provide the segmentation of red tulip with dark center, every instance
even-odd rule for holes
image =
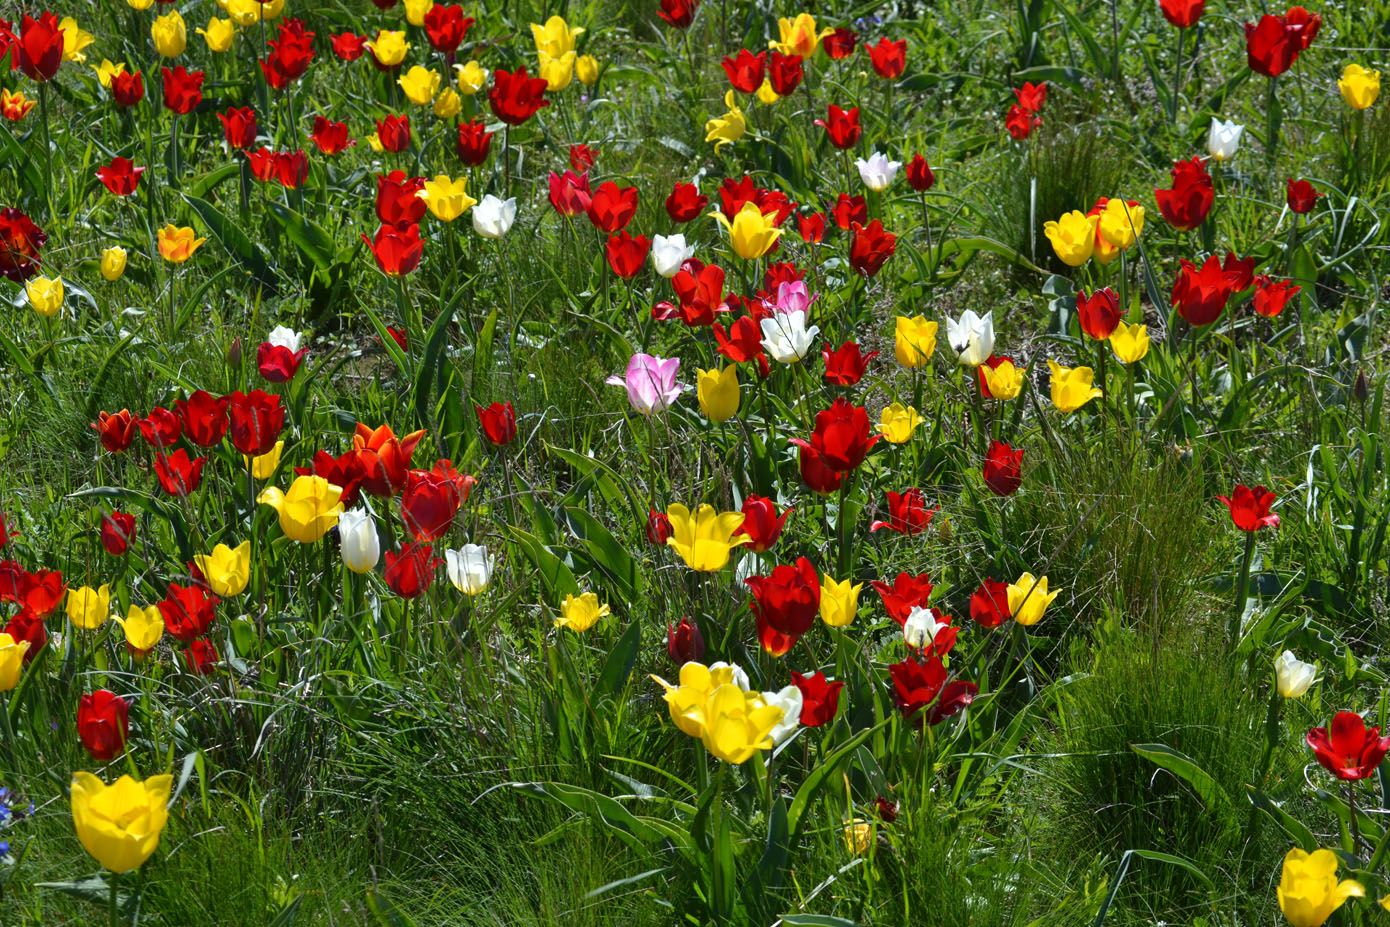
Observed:
[[[217,116],[224,128],[224,137],[228,146],[233,149],[245,149],[254,145],[258,130],[257,113],[250,107],[237,108],[232,106],[224,113],[218,113]]]
[[[112,76],[111,85],[112,98],[119,105],[126,108],[133,107],[142,101],[144,97],[144,89],[142,72],[123,72]]]
[[[935,183],[935,175],[925,157],[920,154],[915,154],[905,167],[905,172],[908,184],[914,191],[923,192],[930,190]]]
[[[340,153],[357,142],[350,138],[347,125],[343,122],[334,122],[322,116],[314,116],[314,130],[310,133],[310,138],[321,153],[330,156]]]
[[[687,29],[691,24],[700,0],[660,0],[660,8],[657,12],[658,16],[673,27],[679,29]]]
[[[388,115],[384,119],[376,121],[377,137],[384,150],[388,152],[397,153],[407,150],[410,146],[411,140],[411,130],[409,117],[405,115]]]
[[[824,38],[821,43],[828,57],[833,60],[841,60],[850,56],[854,51],[859,37],[856,32],[848,28],[840,27]]]
[[[1317,192],[1309,181],[1301,179],[1297,180],[1290,178],[1287,182],[1287,203],[1290,210],[1297,214],[1306,214],[1312,211],[1316,204],[1318,198],[1324,195]]]
[[[796,55],[784,55],[774,50],[770,52],[767,61],[767,78],[773,90],[778,96],[785,97],[795,92],[803,78],[803,59]]]
[[[806,557],[800,557],[794,565],[779,565],[767,576],[752,576],[743,581],[752,590],[753,598],[749,605],[761,623],[766,623],[781,634],[798,637],[810,630],[818,614],[820,599],[820,582],[814,567]]]
[[[1390,736],[1380,737],[1380,727],[1367,728],[1361,715],[1351,712],[1341,711],[1335,715],[1328,728],[1311,728],[1304,741],[1313,750],[1315,757],[1324,768],[1341,780],[1351,782],[1368,778],[1374,774],[1390,748]]]

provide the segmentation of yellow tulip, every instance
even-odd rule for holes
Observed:
[[[582,28],[570,28],[564,19],[557,15],[552,15],[544,25],[530,24],[537,52],[558,59],[574,49],[575,39],[586,30]]]
[[[590,55],[583,55],[578,58],[575,63],[576,75],[583,84],[590,85],[596,83],[600,75],[600,67],[596,59]]]
[[[852,580],[837,581],[828,574],[823,574],[819,612],[822,621],[827,625],[833,627],[844,627],[849,625],[856,615],[858,598],[864,584],[852,584]]]
[[[764,80],[757,90],[756,95],[759,101],[765,105],[771,105],[776,103],[781,98],[773,88],[769,78],[764,77]]]
[[[572,82],[576,52],[570,51],[558,57],[552,57],[542,51],[539,55],[539,62],[538,75],[547,81],[547,91],[552,92],[557,92],[564,89]]]
[[[679,730],[691,737],[701,737],[704,732],[704,708],[711,694],[719,687],[729,685],[746,690],[748,683],[746,675],[736,666],[722,662],[707,666],[699,662],[689,661],[681,666],[676,686],[653,674],[650,678],[660,684],[665,691],[663,697],[667,704],[671,719]]]
[[[384,67],[393,67],[399,65],[404,59],[410,47],[406,40],[404,31],[398,31],[380,30],[376,38],[367,44],[377,62]]]
[[[286,493],[275,487],[266,488],[258,497],[257,502],[271,506],[278,513],[280,526],[286,536],[300,543],[314,543],[335,526],[343,510],[341,502],[342,490],[318,475],[297,476]]]
[[[821,40],[834,32],[834,28],[827,28],[817,32],[817,24],[815,19],[810,13],[802,12],[793,19],[778,18],[779,40],[770,40],[768,46],[787,56],[809,57],[814,54]]]
[[[451,87],[445,87],[439,94],[434,101],[432,109],[435,116],[441,119],[452,119],[460,113],[462,106],[461,99],[458,93]]]
[[[227,52],[231,47],[236,34],[236,29],[231,19],[219,19],[212,16],[206,29],[197,29],[197,33],[203,35],[209,50],[215,53]]]
[[[25,283],[28,302],[35,312],[44,317],[52,317],[61,310],[64,298],[64,286],[61,276],[50,279],[38,275]]]
[[[471,96],[481,90],[486,84],[488,76],[488,71],[480,66],[476,60],[471,60],[464,64],[455,64],[455,70],[459,91],[465,95]]]
[[[736,365],[730,365],[722,369],[711,370],[697,369],[697,397],[701,410],[711,422],[722,423],[737,413],[740,403],[740,396]]]
[[[1097,235],[1093,253],[1093,257],[1103,266],[1108,266],[1121,254],[1121,249],[1113,245],[1102,235]]]
[[[765,214],[751,201],[743,204],[731,223],[720,210],[712,214],[728,233],[733,251],[744,260],[754,260],[766,254],[784,231],[774,225],[775,212]]]
[[[30,646],[28,640],[16,641],[9,633],[0,633],[0,692],[11,691],[18,683],[22,672],[24,658]]]
[[[1020,393],[1025,381],[1026,368],[1018,368],[1009,360],[1005,360],[995,367],[985,364],[979,368],[992,396],[996,399],[1007,401],[1015,399]]]
[[[216,545],[210,555],[196,554],[193,559],[213,592],[217,595],[225,598],[241,594],[249,583],[251,546],[249,541],[244,541],[235,548],[222,544]]]
[[[125,72],[125,63],[113,63],[108,59],[103,59],[99,66],[92,66],[92,69],[96,72],[99,83],[104,88],[109,89],[111,85],[111,81],[114,76]]]
[[[1147,333],[1147,327],[1143,324],[1130,325],[1121,320],[1108,340],[1119,361],[1126,363],[1132,363],[1142,360],[1148,353],[1151,343]]]
[[[206,242],[207,238],[197,238],[192,227],[178,227],[170,224],[158,230],[157,234],[159,251],[163,259],[171,263],[184,263]]]
[[[898,316],[895,323],[895,357],[900,365],[910,368],[923,367],[931,358],[935,350],[938,330],[938,322],[929,321],[923,316],[912,317]]]
[[[1102,240],[1115,248],[1125,251],[1132,246],[1142,232],[1145,214],[1144,208],[1137,204],[1130,205],[1117,197],[1108,200],[1105,208],[1099,217],[1099,229]]]
[[[141,782],[125,774],[109,786],[90,772],[74,772],[71,787],[71,806],[77,836],[88,853],[107,869],[118,874],[140,868],[155,851],[168,819],[168,807],[173,777],[166,774],[153,776]]]
[[[127,0],[128,6],[137,11],[144,11],[149,9],[153,4],[155,0]]]
[[[1096,235],[1096,227],[1099,220],[1098,216],[1088,216],[1077,210],[1073,210],[1056,221],[1047,221],[1044,226],[1044,233],[1051,242],[1058,258],[1069,266],[1076,267],[1085,263],[1092,256]]]
[[[256,479],[266,479],[273,475],[279,464],[284,444],[283,440],[276,442],[272,449],[264,454],[251,458],[246,455],[242,455],[243,464],[251,471],[251,475]]]
[[[1356,110],[1364,110],[1374,104],[1378,96],[1380,88],[1380,74],[1378,70],[1369,69],[1353,63],[1346,66],[1337,84],[1343,98],[1350,107]]]
[[[81,29],[74,17],[68,16],[61,19],[58,27],[62,30],[64,46],[62,59],[66,61],[85,62],[86,57],[81,51],[95,42],[91,34]]]
[[[1054,405],[1061,413],[1068,414],[1084,406],[1089,401],[1102,395],[1102,390],[1093,386],[1093,370],[1089,367],[1066,368],[1049,359],[1048,363],[1051,371],[1051,398]]]
[[[565,627],[577,632],[586,631],[602,618],[611,614],[609,604],[600,604],[596,593],[586,592],[578,596],[566,595],[561,608],[561,616],[554,621],[555,627]]]
[[[186,47],[186,25],[178,11],[174,10],[155,19],[151,26],[151,34],[153,42],[159,54],[167,58],[173,58],[182,54]]]
[[[716,757],[732,764],[741,764],[751,758],[756,751],[772,749],[771,731],[785,718],[783,708],[767,704],[760,694],[745,691],[736,685],[726,684],[718,687],[711,693],[704,706],[704,727],[701,738],[707,750]]]
[[[404,74],[398,78],[397,83],[411,102],[422,106],[430,103],[439,89],[441,81],[440,75],[434,71],[417,65],[412,67]]]
[[[423,187],[416,195],[425,202],[432,215],[443,222],[452,222],[479,201],[466,194],[467,178],[462,176],[457,180],[451,180],[447,175],[439,174],[431,181],[426,181]]]
[[[84,630],[91,630],[100,627],[109,618],[110,594],[109,585],[103,584],[97,590],[87,586],[69,591],[66,603],[66,612],[73,625]]]
[[[103,278],[109,282],[113,282],[121,277],[126,269],[127,261],[127,253],[125,249],[119,246],[113,246],[103,250],[101,255],[100,272]]]
[[[895,402],[882,409],[880,421],[876,428],[890,444],[904,444],[910,439],[915,430],[924,421],[914,407],[905,407],[901,403]]]
[[[285,8],[286,0],[268,0],[262,4],[259,0],[251,0],[261,6],[260,16],[266,20],[273,20],[279,17]]]
[[[384,145],[381,142],[378,132],[372,132],[366,140],[370,148],[376,153],[381,153],[385,151]]]
[[[1338,861],[1336,855],[1328,849],[1318,849],[1310,854],[1293,847],[1284,858],[1280,883],[1277,889],[1278,902],[1285,917],[1293,927],[1321,927],[1337,909],[1351,897],[1365,897],[1365,890],[1358,882],[1351,880],[1337,881]]]
[[[434,0],[405,0],[404,4],[407,22],[412,26],[419,28],[424,26],[424,18],[434,5]]]
[[[153,605],[142,608],[131,604],[125,618],[113,617],[113,621],[122,627],[127,643],[132,650],[140,654],[155,648],[165,631],[165,626],[161,612],[157,606]]]
[[[710,504],[701,504],[693,515],[685,505],[675,503],[668,508],[667,515],[672,527],[672,533],[666,543],[676,551],[691,569],[703,572],[713,572],[722,569],[728,562],[731,550],[751,541],[751,536],[738,532],[745,518],[742,512],[717,512]]]
[[[237,26],[244,28],[254,25],[260,21],[264,12],[265,19],[273,19],[274,15],[269,12],[268,7],[263,10],[261,3],[257,0],[219,0],[219,4]]]
[[[746,120],[742,111],[735,102],[733,90],[729,90],[725,97],[725,104],[728,111],[721,117],[713,117],[705,123],[706,136],[705,141],[714,142],[716,154],[721,150],[722,146],[736,142],[746,133]]]
[[[864,819],[857,818],[852,822],[844,827],[843,838],[847,849],[853,856],[867,856],[874,843],[874,828],[872,824]]]
[[[1047,576],[1036,578],[1029,572],[1024,572],[1015,583],[1009,585],[1007,589],[1008,603],[1011,615],[1018,624],[1025,626],[1032,626],[1040,620],[1050,603],[1060,594],[1060,589],[1049,593]]]

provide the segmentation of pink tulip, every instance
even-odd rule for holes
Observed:
[[[625,377],[613,376],[606,380],[606,384],[625,386],[631,404],[635,410],[643,414],[650,415],[663,411],[673,403],[683,390],[683,386],[675,381],[680,358],[667,359],[642,353],[634,353],[628,364]]]
[[[777,288],[776,299],[770,306],[777,314],[785,314],[797,311],[809,313],[810,306],[819,298],[819,294],[811,296],[806,285],[803,281],[797,280],[789,282],[780,283]]]

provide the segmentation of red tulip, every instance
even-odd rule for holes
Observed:
[[[126,701],[107,690],[103,689],[80,698],[77,717],[77,728],[80,741],[91,757],[98,762],[108,762],[121,753],[128,739],[129,727],[128,718],[129,706]]]
[[[705,651],[705,643],[698,627],[687,617],[682,617],[678,625],[673,625],[668,622],[668,638],[667,651],[670,658],[677,667],[682,666],[686,663],[701,660]]]
[[[249,151],[245,153],[250,174],[257,182],[268,183],[274,178],[276,166],[276,153],[271,149],[264,146],[254,151]]]
[[[1339,779],[1346,781],[1360,781],[1374,774],[1390,748],[1390,736],[1379,737],[1380,727],[1367,728],[1363,718],[1356,713],[1342,711],[1335,715],[1329,728],[1312,728],[1306,736],[1305,741],[1321,765]]]
[[[27,14],[23,16],[17,41],[13,43],[12,51],[20,69],[31,79],[41,83],[52,79],[56,74],[62,61],[64,46],[63,30],[56,15],[51,12],[43,12],[37,20]]]
[[[136,520],[132,514],[114,511],[103,515],[100,533],[100,541],[104,549],[112,556],[121,556],[126,553],[130,544],[134,542],[136,534]]]
[[[701,195],[696,185],[676,182],[671,193],[665,201],[665,208],[672,221],[679,223],[687,223],[700,216],[709,202],[708,197]]]
[[[1171,301],[1181,316],[1191,325],[1202,326],[1211,324],[1221,315],[1232,292],[1233,280],[1224,274],[1219,260],[1213,255],[1208,258],[1199,271],[1191,261],[1184,259],[1180,261],[1181,269],[1173,288]]]
[[[439,558],[433,557],[431,545],[408,544],[398,553],[386,550],[384,577],[389,587],[401,598],[412,599],[424,593],[432,583],[438,565],[444,562]]]
[[[244,455],[254,458],[271,452],[283,429],[286,412],[279,396],[257,389],[248,394],[238,391],[227,397],[227,410],[230,421],[229,434],[233,446]]]
[[[380,270],[388,276],[397,277],[410,273],[418,267],[423,253],[423,243],[420,238],[418,225],[410,224],[401,229],[391,225],[382,224],[373,240],[362,237],[369,246]]]
[[[98,433],[102,446],[111,453],[121,453],[128,449],[136,433],[136,421],[127,409],[123,409],[114,414],[99,411],[98,422],[89,425]]]
[[[812,491],[822,495],[827,495],[839,490],[845,476],[829,467],[822,456],[809,445],[799,442],[799,472],[803,482]]]
[[[47,241],[47,236],[23,211],[10,207],[0,208],[0,275],[16,282],[23,282],[40,270],[40,252]]]
[[[170,447],[177,442],[182,433],[183,426],[181,416],[170,410],[160,407],[155,407],[142,419],[136,421],[137,425],[144,440],[153,447],[160,448]]]
[[[795,92],[803,78],[803,59],[796,55],[784,55],[774,50],[770,52],[767,61],[767,78],[774,92],[779,96],[785,97]]]
[[[171,636],[183,643],[188,644],[207,633],[216,617],[215,610],[220,600],[199,585],[183,586],[171,582],[168,586],[168,594],[165,599],[157,603],[167,631]]]
[[[258,130],[257,115],[251,107],[236,108],[231,106],[225,113],[216,114],[224,127],[224,135],[227,145],[233,149],[245,149],[254,145]]]
[[[1047,85],[1045,81],[1035,84],[1026,81],[1021,88],[1014,89],[1014,93],[1017,100],[1017,105],[1025,111],[1031,114],[1038,114],[1045,104],[1047,95]]]
[[[476,406],[477,416],[485,437],[492,445],[500,447],[512,443],[517,435],[517,429],[515,413],[510,402],[502,403],[495,402],[486,407]]]
[[[1261,75],[1272,78],[1278,77],[1292,66],[1302,48],[1301,37],[1303,30],[1300,26],[1291,24],[1283,17],[1266,14],[1259,19],[1259,24],[1244,23],[1247,46],[1247,62],[1250,69]]]
[[[587,212],[591,198],[587,174],[577,174],[572,171],[567,171],[562,175],[551,172],[549,176],[549,201],[558,214],[564,216],[573,216]]]
[[[830,103],[826,119],[818,119],[813,123],[824,128],[831,143],[836,149],[845,150],[853,147],[861,137],[862,129],[859,120],[859,107],[846,110]]]
[[[748,495],[744,500],[740,511],[746,516],[739,531],[749,535],[752,540],[746,545],[746,549],[758,553],[763,553],[770,549],[780,537],[787,519],[794,510],[791,506],[778,515],[775,503],[772,499],[755,495]]]
[[[970,616],[978,625],[986,629],[992,629],[998,627],[1011,618],[1011,611],[1008,600],[1008,584],[987,577],[972,595],[970,601]]]
[[[257,365],[260,376],[268,382],[277,384],[291,381],[296,374],[307,349],[293,351],[287,346],[263,342],[257,347]]]
[[[364,35],[358,35],[351,32],[330,35],[331,45],[336,56],[341,60],[350,62],[356,60],[362,56],[369,37]]]
[[[0,602],[19,602],[19,591],[27,573],[17,562],[10,560],[0,561]]]
[[[156,477],[163,490],[170,495],[186,496],[196,491],[199,485],[202,468],[206,462],[206,458],[199,457],[191,460],[184,449],[180,448],[173,453],[167,456],[161,451],[156,452],[154,466]]]
[[[870,583],[880,595],[888,615],[901,626],[905,623],[913,607],[927,607],[931,595],[934,587],[926,573],[914,576],[904,571],[898,574],[891,586],[880,581]]]
[[[194,443],[202,447],[213,447],[221,442],[229,426],[227,410],[229,402],[229,397],[217,397],[203,390],[197,390],[186,400],[177,400],[174,405],[182,419],[184,434]]]
[[[891,664],[889,670],[894,687],[894,701],[903,717],[909,718],[933,702],[941,692],[946,682],[948,674],[939,656],[933,655],[923,664],[911,656],[899,663]]]
[[[184,653],[185,661],[188,671],[194,675],[210,675],[215,672],[220,661],[220,657],[214,644],[208,639],[198,639],[189,643]]]
[[[645,532],[649,543],[659,548],[665,548],[667,540],[673,535],[673,528],[668,516],[662,511],[655,509],[651,509],[648,515]]]
[[[48,638],[42,616],[26,607],[14,614],[3,629],[3,633],[10,635],[16,643],[23,641],[30,644],[23,658],[23,664],[29,664],[46,645]]]
[[[4,548],[11,540],[19,536],[19,532],[12,529],[8,517],[2,512],[0,512],[0,549]]]
[[[860,466],[870,449],[880,440],[881,436],[872,435],[867,411],[863,407],[855,406],[843,397],[838,397],[830,408],[817,413],[813,434],[809,442],[794,439],[793,443],[814,453],[832,470],[841,473],[851,471]]]
[[[359,421],[353,440],[353,446],[358,455],[358,467],[362,477],[362,488],[372,496],[387,497],[399,493],[404,487],[414,450],[425,432],[420,430],[398,438],[387,424],[374,430]]]
[[[426,542],[437,541],[448,533],[464,498],[458,483],[446,475],[433,470],[412,470],[408,472],[401,503],[402,518],[407,532],[415,541]]]
[[[854,51],[859,37],[856,32],[848,28],[841,27],[836,29],[822,40],[822,46],[831,60],[839,60],[849,57]]]
[[[1322,21],[1320,14],[1311,13],[1301,6],[1296,6],[1289,9],[1284,18],[1286,26],[1297,31],[1300,50],[1306,50],[1310,45],[1320,29]]]
[[[815,568],[805,557],[800,557],[794,565],[778,565],[769,576],[752,576],[743,581],[752,590],[753,600],[749,605],[761,623],[766,623],[781,634],[797,637],[807,632],[814,623],[818,613],[820,598],[820,583]]]
[[[110,163],[99,168],[95,172],[96,176],[113,195],[123,197],[129,195],[136,190],[141,174],[145,171],[145,167],[135,167],[131,160],[121,157],[114,157]]]
[[[172,69],[165,67],[161,69],[163,80],[163,102],[165,107],[178,115],[185,115],[193,111],[202,101],[202,86],[204,79],[204,72],[200,71],[189,72],[181,65]]]
[[[912,535],[924,532],[933,517],[940,508],[927,508],[922,492],[919,488],[913,487],[900,494],[890,490],[886,492],[889,514],[889,521],[875,520],[870,525],[870,533],[885,528],[903,534]]]
[[[384,149],[389,152],[398,153],[408,149],[411,142],[411,130],[409,117],[405,115],[388,115],[382,120],[376,121],[376,126],[378,139]]]
[[[897,820],[899,812],[899,806],[897,802],[890,801],[879,795],[875,800],[875,805],[877,813],[880,819],[887,823],[891,824]]]
[[[625,230],[616,235],[611,235],[605,245],[605,256],[610,267],[616,275],[623,279],[631,279],[640,271],[650,249],[650,240],[645,236],[639,235],[634,237]]]
[[[39,569],[23,575],[18,593],[18,601],[22,606],[42,619],[54,611],[62,600],[66,590],[61,572]]]
[[[790,675],[792,682],[802,694],[802,708],[799,720],[802,725],[809,727],[818,727],[832,722],[837,712],[840,692],[844,685],[842,681],[828,682],[823,672],[819,671],[808,677],[794,671]]]
[[[893,42],[884,37],[874,46],[865,45],[865,49],[869,56],[872,68],[882,78],[892,80],[901,76],[905,68],[906,40]]]
[[[570,144],[568,154],[569,160],[572,170],[576,172],[585,172],[592,166],[600,152],[586,144]]]
[[[712,328],[720,354],[732,361],[739,363],[747,362],[763,356],[762,337],[758,323],[750,317],[746,316],[734,321],[727,332],[718,322],[713,323]]]
[[[1232,252],[1227,252],[1222,267],[1222,275],[1227,281],[1233,294],[1246,290],[1254,284],[1255,257],[1239,258]]]
[[[1271,512],[1271,506],[1276,499],[1275,494],[1265,489],[1264,485],[1258,485],[1252,488],[1237,483],[1230,497],[1218,495],[1218,499],[1228,507],[1233,524],[1240,530],[1247,532],[1253,532],[1266,527],[1278,527],[1280,523],[1279,515]]]
[[[763,650],[771,656],[775,658],[783,656],[790,651],[799,639],[797,635],[786,634],[778,630],[760,615],[755,619],[755,628],[759,643]]]
[[[336,458],[325,450],[318,450],[312,461],[313,467],[295,467],[294,471],[298,476],[315,475],[322,477],[342,490],[340,501],[345,508],[353,507],[358,498],[363,476],[360,464],[360,455],[353,449]]]
[[[905,170],[907,181],[910,187],[917,192],[927,192],[935,183],[935,176],[925,157],[920,154],[915,154],[911,161],[906,165]]]
[[[1278,316],[1284,309],[1290,299],[1294,297],[1301,291],[1301,287],[1292,284],[1292,280],[1273,281],[1268,275],[1261,275],[1254,278],[1256,287],[1253,299],[1254,311],[1261,316],[1270,317]]]
[[[490,150],[490,144],[493,133],[487,131],[484,122],[459,123],[456,145],[457,156],[466,166],[479,166],[487,160]]]
[[[1029,137],[1033,130],[1043,124],[1040,117],[1017,104],[1012,104],[1007,112],[1005,120],[1005,128],[1015,140],[1022,141]]]
[[[673,27],[679,29],[687,29],[691,24],[700,0],[660,0],[660,8],[656,14]]]
[[[523,65],[516,71],[510,73],[499,69],[494,71],[494,84],[489,93],[489,99],[493,113],[500,120],[509,125],[522,125],[550,102],[543,96],[548,84],[544,78],[531,78]]]
[[[698,262],[691,260],[672,279],[672,286],[679,300],[678,317],[689,327],[713,326],[716,313],[729,312],[729,307],[724,298],[725,271],[716,265],[699,266]]]
[[[1214,202],[1214,191],[1211,177],[1207,172],[1203,161],[1199,156],[1187,161],[1176,162],[1172,170],[1172,189],[1155,189],[1155,198],[1165,220],[1179,230],[1192,230],[1201,225],[1206,218]]]
[[[866,200],[864,196],[841,193],[838,197],[836,203],[831,212],[837,226],[843,230],[848,231],[856,224],[864,225],[868,221]]]
[[[322,116],[315,116],[313,130],[309,137],[321,153],[331,156],[340,153],[357,142],[350,138],[347,125],[343,122],[334,122]]]
[[[724,57],[721,63],[733,88],[741,92],[751,94],[756,92],[763,82],[767,52],[760,52],[755,55],[746,49],[741,49],[734,58]]]
[[[1115,291],[1108,286],[1087,296],[1083,290],[1077,290],[1076,302],[1080,327],[1087,336],[1098,341],[1107,340],[1117,327],[1124,314]]]
[[[1291,178],[1287,180],[1287,202],[1289,209],[1298,214],[1306,214],[1312,211],[1316,204],[1317,199],[1324,195],[1317,192],[1308,180],[1295,180]]]
[[[798,231],[803,240],[809,244],[819,244],[823,239],[827,226],[827,218],[824,213],[813,212],[798,215]]]
[[[983,478],[988,488],[997,496],[1008,496],[1017,491],[1022,482],[1021,463],[1024,450],[1011,448],[1007,443],[992,440],[983,467]]]
[[[775,226],[780,226],[792,212],[794,205],[785,194],[780,191],[758,187],[750,176],[745,175],[738,180],[728,177],[721,183],[719,191],[721,212],[732,222],[745,203],[751,202],[766,216],[775,213],[772,221]]]
[[[144,97],[143,77],[141,71],[125,72],[113,75],[111,83],[112,98],[118,105],[128,108],[137,105]]]
[[[861,380],[866,371],[868,362],[881,352],[873,350],[866,355],[861,353],[860,346],[854,342],[847,342],[832,352],[828,346],[823,348],[822,354],[826,367],[824,378],[826,382],[842,386],[853,386]]]
[[[897,236],[884,230],[880,219],[873,219],[866,227],[856,222],[851,228],[853,234],[849,254],[849,263],[855,272],[865,277],[873,277],[880,271],[885,261],[895,253]]]
[[[468,30],[476,22],[473,18],[464,16],[462,7],[458,5],[448,6],[436,3],[424,16],[424,25],[428,40],[435,50],[446,55],[456,52],[464,39]]]
[[[302,149],[292,152],[280,152],[275,155],[274,164],[275,179],[286,189],[297,189],[307,179],[308,173],[307,155]]]
[[[636,187],[619,188],[613,181],[602,183],[592,194],[587,210],[587,215],[594,226],[606,232],[613,233],[625,228],[635,215],[638,202],[638,191]]]
[[[402,330],[387,326],[387,332],[392,339],[400,348],[402,352],[408,353],[410,348],[408,333]]]
[[[1179,29],[1185,29],[1193,27],[1201,18],[1205,9],[1205,0],[1160,0],[1160,8],[1163,15],[1171,25]]]
[[[375,209],[378,220],[385,225],[395,226],[402,229],[407,226],[416,225],[421,221],[427,208],[425,202],[416,195],[424,189],[425,179],[420,177],[409,177],[402,171],[396,170],[384,175],[378,175]]]

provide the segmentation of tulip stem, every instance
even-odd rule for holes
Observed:
[[[44,136],[44,160],[45,182],[44,200],[47,208],[49,221],[54,221],[56,217],[56,212],[53,201],[52,158],[50,130],[47,102],[47,81],[41,81],[39,85],[39,96],[41,119]]]
[[[119,910],[118,897],[118,875],[112,871],[109,877],[108,914],[110,927],[121,927],[122,921]]]
[[[1177,47],[1174,66],[1172,100],[1171,98],[1172,121],[1176,125],[1178,118],[1181,81],[1182,58],[1185,29],[1177,29]]]
[[[1353,855],[1357,853],[1359,848],[1359,828],[1354,800],[1354,784],[1353,780],[1347,780],[1347,800],[1350,820],[1351,842],[1351,851]]]
[[[1248,531],[1246,535],[1245,546],[1233,604],[1232,613],[1228,628],[1228,640],[1233,651],[1238,642],[1248,585],[1250,571],[1255,543],[1255,531]]]

